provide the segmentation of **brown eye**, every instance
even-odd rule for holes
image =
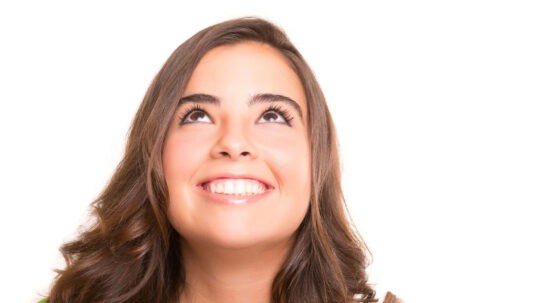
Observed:
[[[266,112],[262,117],[267,120],[265,121],[272,122],[279,119],[279,115],[277,113],[273,112]]]
[[[290,126],[292,126],[290,122],[293,118],[293,117],[288,110],[278,105],[274,104],[268,107],[267,107],[260,117],[258,123],[271,123],[284,124]]]
[[[289,126],[289,120],[276,110],[267,110],[267,111],[263,113],[259,119],[259,123],[271,123],[288,124]]]
[[[207,123],[211,123],[211,121],[209,117],[205,111],[201,110],[196,110],[196,109],[192,111],[191,111],[184,116],[185,117],[181,119],[181,124],[197,123],[198,122]]]
[[[205,115],[205,113],[198,111],[196,112],[194,112],[189,115],[189,119],[196,121],[200,118],[203,118]]]

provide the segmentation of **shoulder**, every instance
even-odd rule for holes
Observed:
[[[385,296],[383,302],[384,303],[405,303],[400,299],[396,296],[396,295],[389,291],[388,291]]]
[[[36,303],[47,303],[48,302],[47,298],[44,298],[39,301]]]

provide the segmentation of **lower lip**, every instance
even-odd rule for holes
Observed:
[[[211,200],[219,203],[226,204],[241,205],[249,203],[253,203],[267,196],[273,189],[268,189],[264,192],[260,194],[254,194],[246,196],[238,196],[226,194],[213,193],[208,191],[204,190],[201,185],[198,185],[197,188],[202,194]]]

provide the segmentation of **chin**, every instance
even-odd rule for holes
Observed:
[[[233,226],[222,226],[218,227],[216,226],[211,230],[191,236],[183,237],[188,242],[196,242],[200,245],[217,249],[227,249],[234,250],[247,249],[266,248],[264,249],[279,247],[279,244],[289,244],[290,241],[294,233],[293,231],[289,232],[276,232],[274,228],[271,231],[265,232],[258,229],[245,229],[243,228],[239,230]]]

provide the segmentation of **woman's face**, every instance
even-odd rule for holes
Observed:
[[[223,248],[245,248],[257,245],[273,245],[290,240],[308,210],[310,191],[310,153],[307,132],[307,115],[306,98],[300,80],[279,52],[266,44],[254,42],[243,42],[238,44],[217,47],[206,53],[199,63],[188,83],[168,131],[163,152],[163,162],[169,197],[168,217],[172,225],[186,241],[192,244],[214,245]]]

